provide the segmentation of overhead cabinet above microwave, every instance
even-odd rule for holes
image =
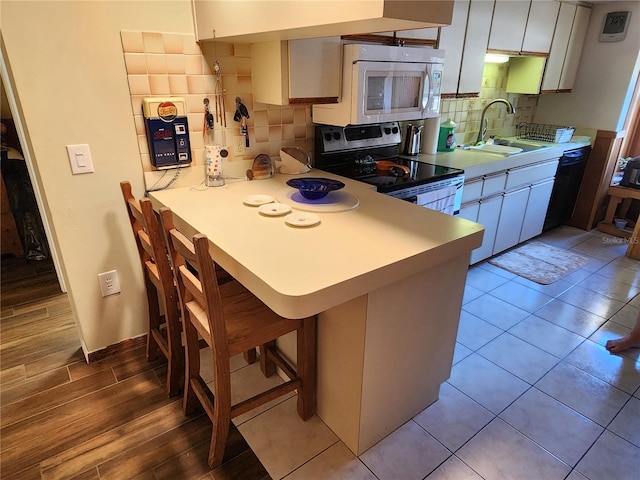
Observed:
[[[246,0],[242,1],[192,0],[192,5],[197,41],[213,40],[215,30],[215,38],[224,42],[247,43],[266,41],[285,40],[391,31],[398,31],[441,26],[450,24],[454,4],[454,0],[352,0],[348,1],[328,0]]]

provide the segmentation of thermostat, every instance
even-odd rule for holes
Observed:
[[[603,26],[599,38],[600,42],[614,42],[623,40],[625,37],[628,29],[631,12],[629,11],[619,11],[617,12],[611,12],[606,14],[603,22]]]

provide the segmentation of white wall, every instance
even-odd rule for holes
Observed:
[[[60,255],[72,306],[86,354],[146,332],[146,307],[140,266],[120,191],[119,181],[130,180],[137,197],[144,192],[143,175],[131,105],[120,35],[121,30],[194,33],[189,0],[93,1],[28,1],[3,0],[1,22],[3,50],[26,129],[30,149]],[[89,143],[96,173],[72,176],[65,145]],[[122,290],[121,294],[102,298],[98,286],[97,273],[118,269]]]
[[[536,117],[536,122],[560,125],[573,125],[577,127],[616,131],[622,130],[630,99],[637,81],[640,64],[640,1],[622,1],[596,4],[593,8],[575,84],[572,93],[540,95]],[[598,40],[604,16],[609,12],[631,10],[630,25],[625,39],[620,42],[603,43]]]

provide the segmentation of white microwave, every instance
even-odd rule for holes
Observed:
[[[444,57],[444,51],[425,47],[408,47],[356,44],[345,44],[343,48],[342,88],[340,102],[333,104],[312,105],[313,123],[341,126],[424,119],[439,116],[441,85]]]

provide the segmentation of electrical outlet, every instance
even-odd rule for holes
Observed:
[[[235,136],[234,139],[234,151],[236,156],[240,155],[244,155],[246,152],[245,136]]]
[[[98,274],[98,278],[101,291],[103,297],[110,295],[116,294],[121,292],[119,279],[116,269],[111,271]]]

